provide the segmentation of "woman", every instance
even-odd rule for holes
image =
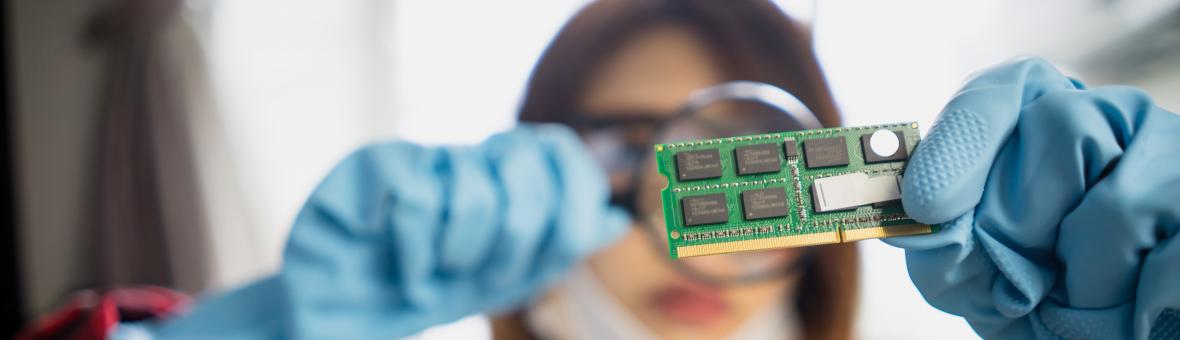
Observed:
[[[814,54],[805,28],[792,21],[767,1],[599,1],[584,7],[557,35],[534,69],[520,116],[522,122],[563,124],[575,128],[593,151],[612,148],[597,146],[624,138],[631,146],[602,151],[613,155],[597,155],[609,172],[615,202],[640,202],[631,215],[643,215],[635,210],[659,211],[658,187],[637,191],[627,189],[637,184],[629,166],[615,164],[610,159],[626,158],[628,149],[649,150],[656,126],[671,118],[694,90],[733,80],[749,80],[770,83],[793,93],[812,109],[826,126],[838,126],[839,118]],[[579,278],[599,281],[602,287],[647,329],[660,338],[720,338],[733,333],[761,313],[774,310],[772,304],[784,304],[790,311],[776,315],[800,319],[778,321],[800,327],[789,334],[775,334],[774,338],[850,339],[856,298],[857,258],[855,245],[816,246],[814,260],[799,273],[771,277],[763,281],[736,285],[721,285],[701,282],[674,269],[668,257],[665,244],[648,241],[654,233],[645,233],[646,226],[636,226],[616,244],[589,258],[590,275]],[[782,265],[788,267],[798,258],[799,251],[786,251]],[[506,319],[495,323],[498,336],[508,334]],[[630,158],[649,160],[652,156],[638,153]],[[638,201],[626,196],[642,196]]]
[[[520,116],[523,126],[472,147],[426,148],[405,143],[380,144],[363,148],[340,163],[317,188],[295,221],[280,273],[234,292],[206,300],[186,316],[149,331],[161,338],[190,336],[316,338],[383,338],[403,336],[475,313],[492,313],[495,338],[633,338],[711,339],[728,337],[850,339],[856,296],[857,255],[855,246],[840,245],[673,262],[668,259],[659,221],[648,221],[658,207],[658,185],[646,151],[693,90],[733,80],[760,81],[794,92],[829,127],[840,122],[804,30],[768,1],[654,1],[599,1],[584,7],[561,31],[536,66]],[[700,116],[764,130],[795,130],[800,126],[781,113],[719,104]],[[764,264],[749,272],[732,270],[755,262]]]
[[[496,338],[778,338],[849,339],[856,296],[856,247],[842,245],[668,261],[654,198],[661,185],[644,150],[655,140],[723,123],[735,123],[738,129],[786,130],[800,127],[779,115],[745,107],[723,106],[687,120],[671,116],[694,89],[732,80],[756,80],[787,89],[808,105],[827,127],[840,123],[805,34],[772,5],[763,1],[605,1],[587,5],[558,35],[535,70],[520,117],[524,124],[475,146],[432,148],[397,142],[367,146],[344,159],[315,190],[294,223],[280,272],[243,288],[202,301],[185,314],[163,323],[115,325],[115,320],[143,319],[144,314],[120,314],[106,298],[84,328],[95,338],[116,337],[251,339],[394,338],[481,312],[496,315],[493,328]],[[906,249],[910,274],[928,301],[941,309],[962,316],[985,338],[1175,338],[1179,320],[1180,242],[1170,242],[1180,231],[1180,196],[1179,117],[1154,105],[1144,93],[1126,88],[1089,89],[1036,58],[1015,60],[979,74],[957,94],[908,162],[901,195],[908,215],[923,223],[941,224],[939,233],[888,240]]]

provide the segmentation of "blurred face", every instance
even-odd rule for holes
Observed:
[[[651,330],[664,338],[687,339],[707,339],[723,337],[742,325],[745,320],[775,304],[787,303],[788,297],[794,295],[795,277],[789,276],[743,285],[717,286],[691,279],[675,269],[668,258],[661,221],[656,221],[654,233],[652,225],[637,224],[621,241],[591,258],[590,267],[608,290],[635,316]],[[580,111],[595,118],[666,118],[672,115],[692,91],[726,81],[723,71],[707,47],[687,27],[664,25],[651,28],[633,37],[608,58],[592,80],[580,103]],[[637,194],[638,210],[659,211],[658,192],[664,184],[661,179],[644,181]],[[734,266],[732,261],[706,257],[693,260],[692,266],[723,272]],[[794,251],[786,250],[760,254],[762,260],[771,257],[789,264],[798,254]],[[612,185],[616,191],[631,181],[621,179],[631,174],[625,171],[611,171]],[[651,136],[640,133],[621,137],[648,141]],[[654,165],[649,162],[643,173],[654,175]]]

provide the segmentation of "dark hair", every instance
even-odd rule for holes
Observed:
[[[762,0],[605,0],[592,3],[583,8],[565,25],[543,53],[530,78],[519,116],[520,122],[573,123],[582,95],[600,64],[628,39],[647,28],[660,23],[680,24],[689,28],[717,53],[726,76],[734,80],[753,80],[775,85],[793,93],[811,109],[825,126],[838,126],[841,120],[815,56],[807,30],[789,18],[775,4]],[[806,339],[850,339],[857,298],[858,252],[853,244],[814,247],[815,261],[803,271],[796,299],[790,302],[796,306]]]
[[[660,23],[677,23],[687,26],[717,53],[727,76],[733,80],[755,80],[778,86],[794,94],[815,112],[824,126],[837,126],[840,122],[838,113],[814,54],[807,30],[790,19],[771,2],[759,0],[716,1],[703,0],[606,0],[592,3],[583,8],[566,24],[544,52],[533,70],[518,119],[525,122],[569,123],[575,118],[570,113],[576,111],[580,97],[596,69],[625,41],[644,29]]]

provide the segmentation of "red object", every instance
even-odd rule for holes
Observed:
[[[110,290],[103,293],[87,290],[76,293],[65,306],[41,318],[33,324],[27,327],[14,338],[18,340],[67,339],[74,340],[105,340],[119,322],[127,322],[166,319],[183,311],[190,301],[187,295],[166,288],[151,286],[139,286]]]

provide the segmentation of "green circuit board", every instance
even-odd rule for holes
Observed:
[[[667,178],[668,186],[661,191],[661,198],[670,256],[676,258],[849,242],[866,239],[932,233],[937,228],[915,222],[906,215],[900,203],[900,182],[909,156],[920,140],[917,122],[856,127],[831,128],[659,144],[654,146],[658,172]]]

